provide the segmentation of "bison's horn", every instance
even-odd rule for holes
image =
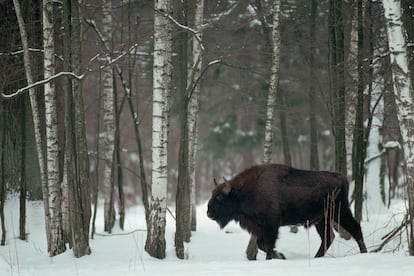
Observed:
[[[217,182],[215,178],[213,178],[215,186],[218,186]]]

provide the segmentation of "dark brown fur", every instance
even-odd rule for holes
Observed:
[[[321,245],[315,257],[324,256],[333,239],[332,222],[336,223],[348,231],[357,242],[361,252],[366,252],[366,248],[359,223],[353,218],[348,201],[348,180],[341,174],[332,172],[299,170],[284,165],[270,164],[254,166],[240,173],[230,180],[217,185],[208,203],[207,216],[214,220],[223,228],[232,220],[239,222],[240,226],[256,236],[258,247],[266,252],[266,258],[271,259],[280,226],[291,225],[315,225],[322,240]]]

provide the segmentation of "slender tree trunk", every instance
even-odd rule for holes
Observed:
[[[281,132],[282,144],[284,160],[284,164],[289,165],[287,166],[292,166],[292,160],[290,150],[290,146],[287,128],[286,107],[287,105],[286,100],[286,96],[282,91],[278,91],[277,95],[280,109],[279,112],[280,126]]]
[[[280,43],[280,12],[281,4],[280,0],[274,0],[273,17],[272,42],[272,63],[270,80],[269,91],[267,102],[266,120],[265,127],[264,153],[263,158],[263,163],[270,163],[272,158],[273,130],[275,109],[275,105],[277,93],[277,88],[279,76]],[[249,260],[255,260],[258,252],[257,239],[256,235],[251,235],[246,251],[246,255]]]
[[[334,117],[333,124],[335,143],[335,170],[346,175],[346,160],[345,115],[345,82],[344,59],[344,39],[343,16],[343,10],[342,6],[343,0],[330,0],[329,15],[330,37],[331,61],[332,84]]]
[[[362,219],[363,189],[365,170],[366,144],[365,141],[364,112],[364,91],[365,85],[363,76],[363,25],[362,0],[357,0],[357,17],[358,43],[357,66],[358,77],[357,94],[356,119],[355,120],[354,136],[353,173],[355,180],[354,196],[355,204],[355,218],[359,223]]]
[[[273,129],[275,109],[275,105],[277,93],[277,88],[279,76],[279,70],[280,48],[280,29],[279,25],[280,17],[280,0],[274,0],[274,16],[273,20],[272,41],[272,64],[270,81],[269,92],[267,102],[266,120],[265,127],[264,153],[263,160],[264,163],[270,163],[272,155],[273,133]]]
[[[408,217],[409,239],[409,251],[411,256],[414,256],[414,119],[412,116],[412,111],[414,108],[414,103],[412,93],[413,86],[412,86],[408,64],[407,46],[404,35],[404,29],[401,18],[401,4],[400,0],[383,0],[382,2],[384,7],[391,62],[391,68],[393,79],[393,88],[397,103],[397,114],[400,126],[403,143],[403,148],[404,152],[408,200]]]
[[[98,199],[99,191],[99,182],[100,148],[99,144],[100,145],[99,141],[100,135],[100,125],[101,103],[101,98],[102,90],[99,86],[97,98],[96,100],[98,104],[98,109],[96,121],[96,134],[95,138],[96,142],[95,147],[96,156],[95,173],[94,185],[92,193],[92,201],[93,207],[92,220],[91,227],[92,225],[91,234],[91,238],[93,239],[96,231],[95,222],[96,222],[97,210]],[[99,82],[100,83],[102,83],[100,77]]]
[[[0,138],[1,140],[1,144],[0,167],[0,210],[1,232],[1,236],[0,245],[3,246],[5,245],[6,237],[6,230],[4,210],[5,204],[6,195],[5,190],[6,183],[5,174],[5,159],[6,129],[6,119],[4,107],[5,107],[4,101],[0,101],[1,106],[3,110],[2,111],[3,115],[2,130],[2,134]]]
[[[311,0],[311,10],[309,31],[310,33],[310,50],[309,59],[310,67],[309,78],[310,76],[309,85],[309,97],[310,133],[310,170],[319,170],[318,142],[318,132],[316,116],[315,90],[316,71],[317,69],[315,65],[315,56],[316,52],[315,39],[318,4],[317,0]]]
[[[114,104],[113,81],[113,72],[111,66],[106,66],[103,70],[103,106],[104,128],[105,135],[104,136],[104,164],[103,185],[104,207],[104,227],[106,232],[111,232],[114,225],[115,219],[113,197],[113,169],[114,148],[115,134]],[[108,55],[110,55],[112,47],[112,17],[111,13],[112,7],[111,1],[105,1],[102,7],[102,37],[104,45],[109,48]]]
[[[45,223],[47,242],[48,243],[47,247],[49,252],[51,245],[49,221],[50,219],[49,215],[48,192],[46,170],[45,163],[45,159],[43,151],[43,146],[41,134],[41,129],[40,125],[41,119],[38,103],[37,102],[34,88],[30,88],[29,91],[31,109],[32,109],[34,132],[40,172],[42,187],[42,194],[44,201],[45,219]],[[13,0],[14,6],[19,27],[20,34],[22,43],[23,53],[25,72],[27,83],[29,85],[33,84],[33,74],[32,74],[27,35],[25,25],[20,6],[19,0]]]
[[[114,77],[113,92],[115,101],[114,102],[115,126],[115,136],[114,147],[115,157],[114,159],[116,166],[115,165],[116,170],[117,182],[116,180],[118,190],[119,204],[119,223],[120,229],[124,230],[125,216],[125,197],[123,187],[123,175],[121,159],[120,151],[121,153],[120,142],[120,120],[122,109],[118,108],[117,101],[117,95],[116,82]],[[120,105],[123,106],[123,103]]]
[[[188,58],[188,36],[187,32],[180,32],[177,39],[179,83],[178,87],[180,100],[179,113],[179,124],[180,132],[179,147],[178,170],[177,188],[176,197],[176,223],[175,242],[176,254],[179,259],[184,259],[185,255],[184,248],[184,241],[189,241],[191,236],[190,225],[191,210],[190,199],[189,174],[189,166],[188,119],[188,115],[189,97],[187,87],[187,78],[188,74],[187,70]],[[178,11],[178,20],[182,25],[187,26],[188,22],[187,16],[189,3],[186,1],[182,1],[179,3],[177,2],[176,10]]]
[[[194,87],[188,91],[190,91],[190,98],[188,120],[188,127],[189,135],[188,133],[189,149],[189,174],[191,210],[191,230],[196,232],[196,193],[195,176],[198,136],[198,122],[197,124],[199,110],[200,84],[194,84],[200,77],[203,58],[203,50],[199,41],[202,41],[202,27],[204,16],[204,0],[197,0],[196,7],[194,25],[198,33],[199,40],[192,38],[192,51],[191,64],[188,77],[189,81],[188,86]]]
[[[61,188],[59,179],[58,162],[57,118],[56,109],[56,94],[54,82],[52,81],[45,84],[44,88],[45,96],[46,135],[47,155],[48,192],[48,196],[50,217],[51,243],[51,247],[48,252],[52,256],[62,253],[66,250],[65,243],[63,237],[62,221],[61,198]],[[43,32],[44,54],[44,78],[47,79],[55,74],[54,49],[54,33],[53,26],[54,22],[53,11],[53,2],[50,0],[43,1]]]
[[[167,158],[168,152],[169,105],[170,92],[171,88],[172,56],[172,27],[170,21],[162,13],[171,14],[172,9],[170,0],[155,0],[154,29],[154,45],[153,88],[153,111],[152,154],[152,193],[150,206],[150,210],[145,249],[151,256],[161,259],[165,258],[165,252],[166,248],[165,235],[167,200],[168,166]]]
[[[22,112],[21,117],[21,130],[22,134],[21,151],[21,160],[20,191],[20,206],[19,227],[19,240],[26,240],[26,198],[27,194],[26,171],[26,115],[26,95],[21,96],[21,108]]]

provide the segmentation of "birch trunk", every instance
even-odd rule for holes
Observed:
[[[54,82],[52,81],[45,84],[44,88],[45,98],[46,135],[47,155],[48,199],[49,203],[50,221],[51,241],[49,251],[50,256],[54,256],[63,252],[66,250],[63,236],[61,202],[61,190],[59,178],[58,163],[58,151],[57,128],[56,99],[56,94]],[[43,0],[43,32],[44,54],[44,78],[47,79],[55,74],[54,53],[53,6],[52,0]]]
[[[197,150],[198,138],[198,125],[197,123],[199,110],[200,86],[198,82],[190,93],[190,99],[188,115],[188,127],[189,135],[188,133],[189,147],[189,177],[191,209],[191,230],[196,231],[196,195],[195,174]],[[193,38],[192,43],[192,59],[189,74],[190,83],[194,84],[195,81],[200,78],[203,58],[203,54],[202,45],[200,45],[200,41],[202,41],[202,26],[204,18],[204,0],[197,0],[194,26],[198,33],[199,40]]]
[[[272,64],[269,91],[267,102],[266,118],[265,129],[264,152],[263,163],[270,163],[272,155],[273,133],[273,129],[275,110],[276,97],[277,93],[277,89],[279,74],[280,43],[280,30],[279,26],[280,16],[280,0],[275,0],[274,5],[274,16],[273,20],[272,41]]]
[[[153,92],[153,105],[152,158],[152,191],[149,217],[145,250],[152,256],[161,259],[165,258],[165,252],[166,248],[165,235],[167,199],[168,166],[167,162],[168,150],[169,106],[169,101],[172,77],[172,26],[168,19],[162,13],[170,14],[172,9],[170,0],[155,0],[154,29]]]
[[[41,136],[40,119],[39,107],[36,99],[35,88],[29,89],[30,105],[32,112],[35,139],[40,171],[42,186],[42,193],[44,201],[45,219],[45,223],[47,242],[47,247],[49,251],[50,245],[49,211],[47,181],[45,165],[45,158],[43,152],[43,146]],[[13,0],[14,6],[19,27],[20,34],[22,43],[24,63],[26,79],[28,85],[32,85],[34,81],[33,80],[33,76],[31,68],[28,40],[24,21],[22,14],[20,5],[19,0]]]
[[[275,110],[275,106],[277,93],[277,88],[279,76],[280,43],[280,29],[279,25],[280,21],[280,16],[281,0],[275,0],[274,3],[273,24],[272,35],[272,64],[270,80],[269,92],[267,102],[266,120],[265,127],[264,154],[263,159],[263,163],[270,163],[272,158],[273,130]],[[246,251],[246,255],[249,260],[255,260],[257,256],[258,251],[257,242],[257,238],[255,235],[251,235]]]
[[[401,18],[401,4],[400,0],[382,0],[385,13],[387,31],[389,48],[390,52],[391,66],[394,93],[396,97],[397,109],[397,115],[400,125],[405,160],[407,188],[409,207],[408,213],[409,241],[409,247],[410,255],[414,256],[414,121],[413,114],[414,104],[412,96],[412,85],[410,77],[410,72],[408,66],[407,45],[405,40],[404,31]]]
[[[113,187],[113,164],[114,152],[115,130],[114,105],[113,82],[113,72],[111,66],[106,66],[103,70],[102,74],[103,84],[103,106],[104,128],[104,164],[103,185],[104,207],[105,231],[111,232],[114,222],[114,218]],[[108,55],[110,55],[112,40],[112,15],[111,13],[112,5],[111,1],[105,1],[102,5],[102,37],[105,47],[108,47]]]

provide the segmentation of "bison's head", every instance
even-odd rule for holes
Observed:
[[[216,188],[212,191],[212,195],[208,203],[207,215],[210,219],[214,220],[223,228],[233,219],[236,213],[239,203],[236,194],[233,190],[230,183],[226,181],[216,186]]]

